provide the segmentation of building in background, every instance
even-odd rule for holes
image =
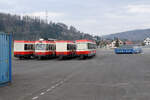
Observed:
[[[144,41],[145,46],[146,45],[150,45],[150,38],[146,38]]]
[[[132,45],[135,44],[131,41],[125,41],[124,44],[127,45]]]
[[[114,42],[113,40],[109,46],[111,47],[109,48],[116,48],[116,43],[117,41],[115,39]],[[119,46],[124,45],[124,42],[120,40],[118,40],[119,44]]]

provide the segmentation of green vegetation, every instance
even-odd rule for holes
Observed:
[[[13,33],[14,39],[17,40],[36,40],[40,38],[48,38],[68,40],[86,39],[93,39],[93,37],[91,35],[83,33],[83,32],[78,31],[75,27],[71,26],[69,27],[63,23],[56,23],[52,22],[48,23],[41,19],[37,17],[33,17],[25,16],[22,17],[17,15],[12,15],[8,14],[0,13],[0,31],[8,33]]]
[[[116,40],[115,47],[119,47],[120,46],[118,37]]]

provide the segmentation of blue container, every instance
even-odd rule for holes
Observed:
[[[142,49],[138,46],[128,45],[124,45],[126,46],[122,46],[120,47],[115,49],[114,52],[117,54],[135,54],[143,52],[142,51]]]
[[[10,82],[11,82],[11,63],[12,65],[11,60],[11,49],[12,39],[12,35],[9,35],[4,33],[0,33],[0,86],[4,85]]]

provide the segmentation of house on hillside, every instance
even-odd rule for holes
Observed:
[[[144,41],[145,46],[146,45],[150,45],[150,38],[146,38]]]
[[[112,41],[109,45],[110,48],[116,48],[116,40]],[[124,42],[120,40],[119,41],[119,46],[124,45]]]
[[[125,41],[124,44],[127,45],[132,45],[135,44],[131,41]]]
[[[102,40],[102,42],[101,40],[99,44],[100,48],[110,48],[108,44],[111,44],[111,41],[109,40]]]

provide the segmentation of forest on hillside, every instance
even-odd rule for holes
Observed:
[[[38,17],[23,16],[15,15],[0,13],[0,32],[12,33],[15,40],[38,40],[40,38],[48,38],[64,40],[69,40],[86,39],[93,39],[93,36],[90,35],[79,31],[74,27],[72,26],[68,26],[63,23],[55,23],[51,21],[49,23],[42,19],[41,19]]]

